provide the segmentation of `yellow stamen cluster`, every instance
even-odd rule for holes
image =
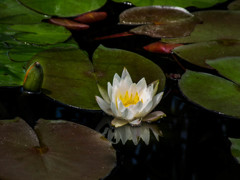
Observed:
[[[130,96],[129,95],[127,90],[126,93],[124,96],[120,95],[119,99],[120,99],[125,107],[127,107],[131,105],[136,104],[140,101],[139,99],[140,99],[137,91],[136,94],[133,96],[132,92]],[[142,101],[142,99],[140,100]]]

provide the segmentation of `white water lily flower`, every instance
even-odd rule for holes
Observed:
[[[132,125],[140,125],[141,121],[145,121],[149,122],[158,120],[160,118],[166,115],[160,111],[156,111],[150,114],[149,114],[158,104],[162,98],[163,92],[156,94],[158,87],[159,81],[155,81],[148,86],[147,86],[145,78],[142,78],[137,84],[132,82],[131,76],[129,74],[126,68],[124,68],[121,78],[117,73],[114,76],[112,85],[108,81],[108,93],[102,87],[98,86],[100,93],[103,98],[96,96],[96,100],[101,109],[107,114],[115,117],[112,122],[111,122],[113,126],[118,127],[122,126],[129,123]]]

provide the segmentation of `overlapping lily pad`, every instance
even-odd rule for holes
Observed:
[[[34,129],[28,126],[26,122],[18,118],[11,120],[1,120],[0,123],[0,169],[1,167],[0,175],[1,179],[20,179],[18,180],[31,179],[39,180],[46,179],[56,179],[60,180],[67,179],[77,179],[90,180],[103,178],[108,175],[115,165],[116,158],[115,151],[112,147],[110,142],[105,139],[101,134],[84,126],[70,122],[58,120],[59,121],[53,121],[40,119]]]
[[[202,24],[198,24],[196,25],[194,30],[191,34],[190,36],[178,38],[162,39],[163,42],[172,43],[191,43],[208,41],[215,40],[226,40],[230,39],[235,40],[240,40],[240,30],[239,32],[240,26],[240,12],[238,11],[229,11],[217,10],[213,10],[211,11],[201,11],[193,13],[196,17],[202,20]]]
[[[90,0],[86,1],[72,0],[67,0],[69,1],[63,0],[56,0],[46,1],[26,0],[18,0],[26,6],[41,13],[49,15],[54,15],[64,17],[70,16],[74,16],[90,11],[97,9],[101,7],[105,4],[106,0]]]
[[[99,95],[99,91],[97,87],[97,83],[101,84],[102,87],[107,88],[107,82],[112,82],[114,74],[117,73],[121,74],[124,67],[127,68],[133,79],[136,82],[143,77],[145,77],[148,83],[158,79],[160,80],[160,84],[159,89],[162,90],[165,84],[165,77],[161,69],[156,65],[154,63],[143,57],[134,53],[117,49],[110,49],[100,46],[95,52],[93,56],[93,64],[89,61],[88,56],[85,52],[76,48],[52,49],[39,53],[32,59],[31,63],[37,61],[42,65],[44,73],[43,92],[52,98],[57,100],[65,104],[79,108],[96,110],[100,109],[95,100],[95,95]]]
[[[48,16],[37,13],[36,12],[25,7],[16,0],[1,0],[0,5],[0,23],[5,24],[28,24],[37,23],[41,22],[42,19],[47,18],[48,18]]]
[[[200,8],[205,8],[210,7],[218,3],[224,2],[227,0],[210,0],[212,1],[206,0],[170,0],[172,1],[166,0],[134,0],[129,1],[132,2],[134,5],[139,6],[157,5],[169,5],[174,6],[185,7],[194,6]],[[125,2],[125,0],[113,0],[116,2]]]
[[[229,58],[220,59],[213,61],[207,61],[207,63],[217,69],[221,74],[230,79],[229,80],[216,76],[206,73],[187,71],[182,77],[179,83],[180,88],[183,93],[189,100],[194,102],[207,109],[223,114],[235,117],[240,118],[240,88],[239,84],[236,84],[235,81],[238,83],[240,78],[238,71],[239,71],[240,61],[239,57],[234,58],[228,57]]]
[[[177,37],[188,36],[193,30],[195,26],[199,21],[190,13],[186,10],[182,8],[169,6],[147,6],[145,7],[136,7],[128,9],[121,13],[119,17],[120,24],[131,25],[142,25],[137,27],[130,30],[133,33],[142,35],[146,35],[157,38],[166,37],[170,38]]]
[[[22,25],[12,25],[11,28],[12,29],[16,31],[20,31],[14,37],[18,40],[24,42],[36,44],[54,44],[65,41],[66,40],[71,36],[71,34],[68,30],[63,27],[50,24],[46,23],[38,23],[40,24]]]
[[[44,50],[55,47],[73,47],[77,48],[79,46],[73,42],[65,43],[61,43],[54,45],[50,45],[40,46],[32,45],[16,42],[11,39],[8,40],[8,45],[0,44],[0,86],[21,86],[23,83],[24,78],[26,71],[26,62],[30,60],[35,54]]]
[[[214,41],[195,43],[177,47],[173,49],[173,52],[183,59],[193,64],[206,68],[212,68],[207,64],[204,62],[207,60],[213,60],[217,58],[225,57],[230,56],[240,56],[240,41],[230,40],[226,40],[222,41]]]

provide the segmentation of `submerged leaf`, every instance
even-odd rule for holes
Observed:
[[[1,169],[0,174],[1,179],[17,179],[21,180],[28,179],[40,180],[45,179],[57,179],[59,180],[68,179],[72,180],[79,179],[87,180],[105,178],[109,173],[115,165],[116,158],[115,151],[112,147],[110,142],[105,139],[102,135],[91,129],[81,125],[70,122],[59,120],[52,121],[40,119],[34,130],[24,121],[18,118],[11,120],[0,120],[0,157],[1,155],[0,165]]]

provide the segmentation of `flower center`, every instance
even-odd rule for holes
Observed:
[[[139,102],[139,96],[137,91],[136,94],[133,96],[132,92],[130,96],[129,95],[127,90],[126,93],[124,96],[120,95],[119,99],[120,99],[125,107],[127,107],[131,105],[136,104]],[[141,100],[142,102],[142,99]]]

